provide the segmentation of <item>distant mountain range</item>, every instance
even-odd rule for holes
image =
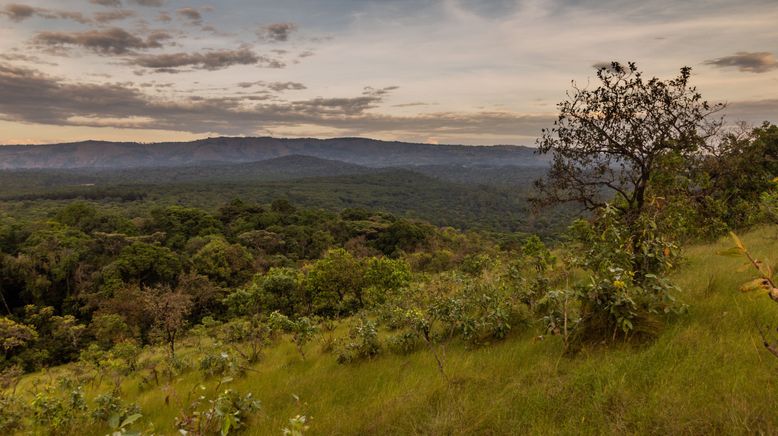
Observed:
[[[283,139],[267,137],[245,138],[220,137],[189,142],[141,143],[93,141],[43,145],[12,145],[0,146],[0,169],[74,169],[78,168],[107,169],[129,169],[136,168],[212,166],[222,164],[235,164],[256,162],[285,157],[295,160],[295,164],[305,165],[305,156],[373,168],[426,166],[497,167],[511,166],[530,167],[547,166],[548,158],[536,155],[534,149],[522,146],[480,146],[438,145],[383,141],[361,138],[311,139]],[[340,167],[340,173],[359,172],[358,168]]]

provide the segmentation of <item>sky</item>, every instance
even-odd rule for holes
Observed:
[[[552,125],[558,104],[574,82],[581,86],[595,86],[595,64],[634,61],[646,75],[672,79],[683,65],[693,67],[693,84],[711,102],[726,102],[728,121],[778,121],[778,0],[638,0],[233,0],[211,1],[165,0],[0,0],[0,144],[56,143],[90,139],[139,142],[182,141],[215,136],[334,137],[354,136],[427,143],[533,145],[542,128]]]

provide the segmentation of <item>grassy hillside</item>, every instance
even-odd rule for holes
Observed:
[[[655,342],[639,347],[625,345],[607,348],[589,348],[574,357],[562,357],[563,346],[558,337],[539,337],[533,326],[514,330],[505,341],[470,350],[458,342],[446,345],[444,360],[450,383],[440,376],[431,352],[424,350],[405,356],[383,353],[373,360],[340,366],[332,355],[323,352],[320,340],[307,345],[307,358],[304,362],[287,340],[266,352],[265,357],[244,376],[219,387],[252,392],[262,403],[261,411],[254,416],[247,434],[278,434],[296,414],[309,416],[310,434],[625,434],[778,434],[778,361],[761,347],[754,323],[778,325],[778,306],[763,295],[743,295],[738,292],[739,285],[753,276],[740,259],[716,254],[731,245],[727,239],[719,243],[689,247],[686,261],[674,277],[683,290],[677,297],[689,305],[688,313],[670,323]],[[171,386],[140,389],[136,377],[123,383],[124,399],[139,403],[143,417],[135,429],[152,429],[157,434],[176,434],[172,423],[180,408],[193,395],[213,395],[219,379],[205,380],[197,370],[176,379]],[[757,257],[778,260],[778,227],[750,231],[743,239]],[[54,379],[59,367],[50,374],[27,377],[18,388],[22,392],[31,388],[35,379]],[[180,355],[191,358],[203,347],[190,338]],[[108,390],[106,382],[101,388],[91,388],[87,398]],[[83,434],[106,434],[107,428],[89,428]],[[346,325],[340,324],[335,333],[346,331]]]

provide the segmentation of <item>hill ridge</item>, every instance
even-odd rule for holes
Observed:
[[[336,138],[326,139],[304,138],[244,137],[216,137],[185,142],[159,142],[151,143],[86,140],[78,142],[34,145],[10,145],[0,146],[0,169],[17,169],[46,168],[57,169],[80,168],[115,168],[176,167],[218,162],[231,163],[256,162],[291,155],[307,156],[370,167],[439,165],[546,166],[546,157],[536,155],[534,149],[524,146],[505,145],[481,146],[427,144],[393,141],[385,141],[366,138]]]

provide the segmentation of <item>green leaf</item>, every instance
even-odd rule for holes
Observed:
[[[221,435],[223,436],[227,436],[228,435],[230,430],[234,423],[234,419],[235,419],[233,415],[229,414],[225,416],[221,431]]]
[[[730,235],[737,247],[737,248],[741,250],[741,252],[745,252],[746,248],[740,239],[734,232],[730,231]]]
[[[739,257],[741,256],[743,252],[740,248],[736,247],[731,247],[731,248],[717,252],[716,254],[718,255],[732,257]]]
[[[133,414],[124,419],[124,421],[122,422],[120,427],[123,428],[128,426],[132,424],[140,418],[143,416],[140,414]]]
[[[116,414],[109,416],[108,425],[113,429],[121,428],[119,426],[119,421],[121,417],[120,415]]]

